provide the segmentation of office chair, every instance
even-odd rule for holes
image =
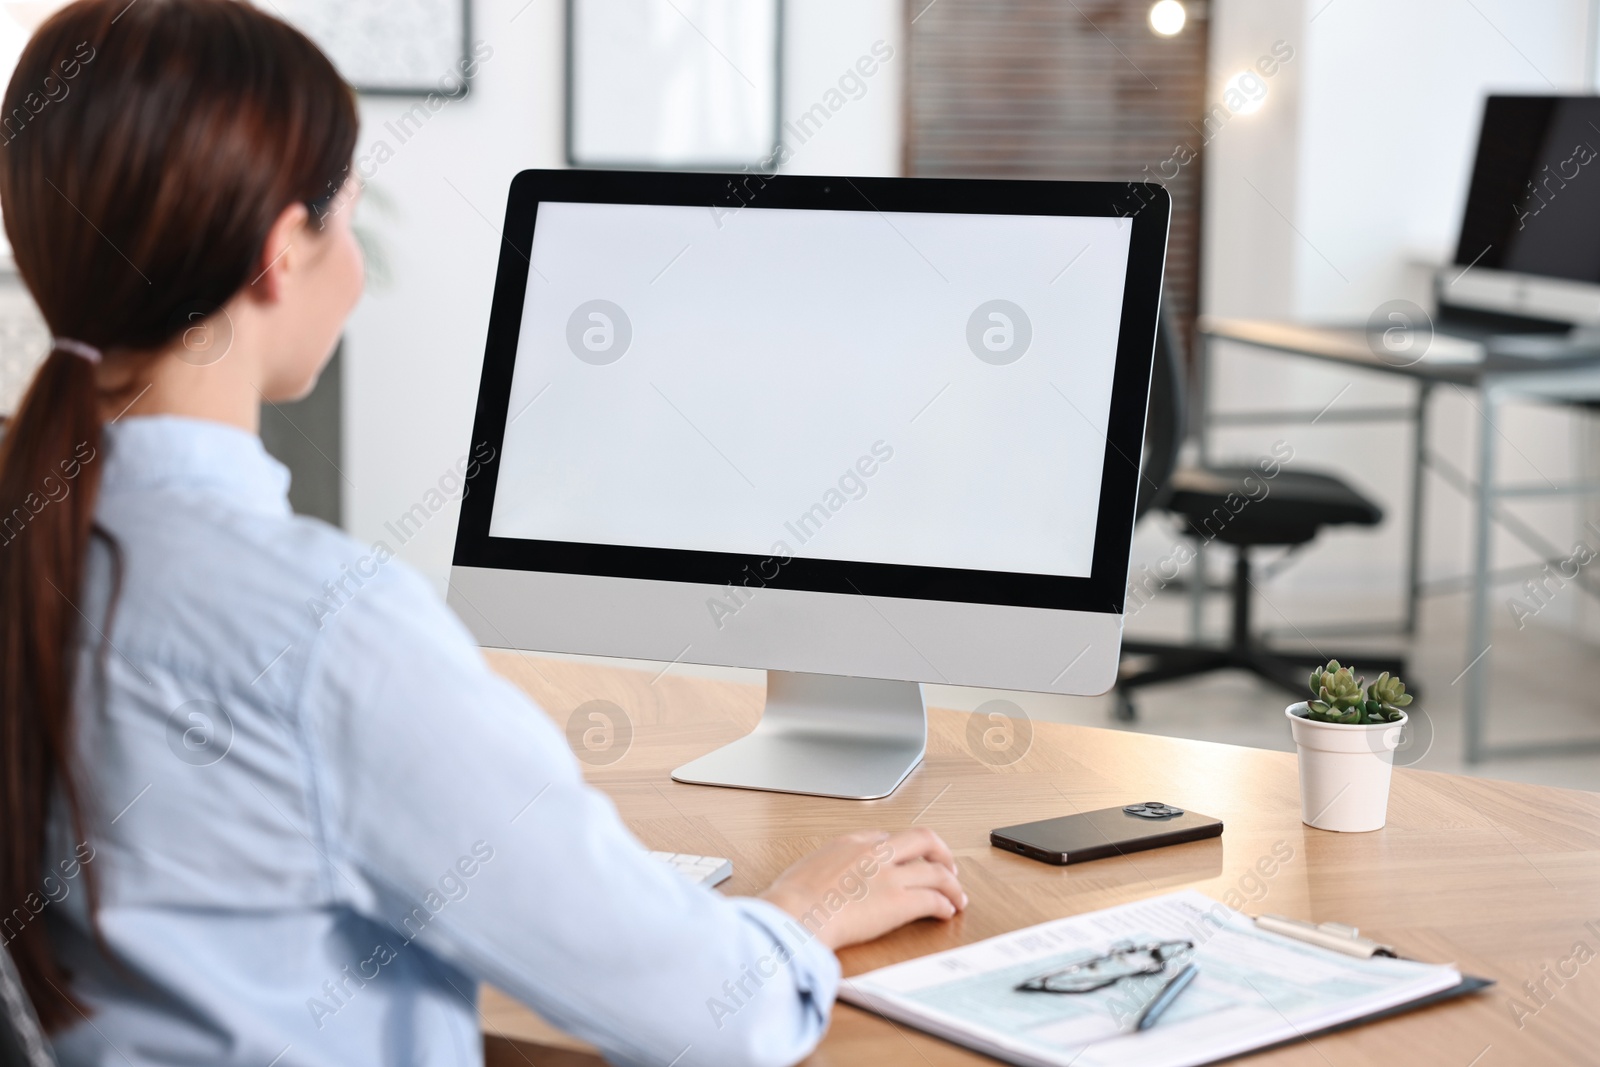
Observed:
[[[56,1061],[32,1007],[25,994],[20,978],[7,949],[0,945],[0,1064],[11,1067],[56,1067]]]
[[[1355,656],[1327,650],[1286,651],[1269,648],[1252,634],[1252,550],[1261,547],[1295,547],[1312,541],[1326,525],[1376,526],[1383,516],[1379,506],[1333,475],[1282,465],[1270,479],[1257,466],[1180,467],[1179,454],[1184,439],[1185,373],[1172,327],[1164,315],[1158,330],[1137,509],[1138,519],[1155,510],[1178,516],[1187,535],[1206,543],[1218,541],[1235,546],[1230,639],[1225,645],[1189,644],[1124,639],[1123,659],[1115,689],[1117,720],[1132,721],[1137,715],[1132,693],[1141,687],[1225,669],[1246,670],[1303,700],[1310,670],[1332,658],[1359,664],[1365,674],[1404,672],[1404,659],[1363,653]]]

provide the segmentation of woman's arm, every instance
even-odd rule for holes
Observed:
[[[324,630],[308,676],[302,718],[335,893],[396,932],[389,949],[397,954],[423,947],[472,976],[507,990],[556,1025],[599,1046],[615,1062],[664,1064],[789,1064],[808,1054],[825,1029],[840,973],[831,948],[878,935],[914,918],[950,915],[964,903],[947,848],[927,831],[846,837],[786,872],[761,899],[727,899],[687,881],[648,855],[621,822],[608,798],[584,784],[562,734],[518,690],[489,670],[467,634],[420,580],[391,562]],[[636,787],[668,804],[652,781]]]

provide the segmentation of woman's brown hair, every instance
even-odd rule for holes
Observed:
[[[353,95],[324,55],[297,30],[238,0],[79,0],[47,19],[28,44],[5,93],[0,120],[0,203],[17,267],[54,337],[80,343],[52,344],[0,442],[0,917],[24,917],[3,927],[23,982],[47,1030],[80,1019],[80,1008],[31,903],[40,900],[52,799],[59,796],[78,842],[85,840],[85,782],[74,760],[73,714],[80,648],[102,641],[110,620],[88,620],[80,611],[90,539],[105,536],[94,521],[107,394],[80,346],[103,351],[107,380],[136,380],[139,367],[254,281],[268,231],[285,208],[305,202],[318,219],[347,176],[358,127]]]

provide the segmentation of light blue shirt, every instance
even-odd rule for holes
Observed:
[[[678,1065],[790,1064],[807,1054],[824,1030],[840,976],[836,957],[779,908],[697,887],[646,854],[604,795],[586,785],[559,729],[515,687],[490,671],[470,636],[418,574],[327,525],[290,514],[287,473],[254,436],[219,424],[173,417],[129,418],[108,428],[97,520],[121,546],[120,594],[109,625],[110,553],[96,549],[81,608],[86,646],[79,659],[79,750],[90,795],[87,841],[75,841],[58,813],[53,825],[45,921],[92,1017],[57,1036],[63,1065],[221,1064],[254,1067],[481,1064],[477,983],[491,982],[622,1064]],[[99,877],[99,925],[112,960],[88,937],[79,858]]]

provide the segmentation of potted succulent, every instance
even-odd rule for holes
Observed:
[[[1379,829],[1385,824],[1393,761],[1408,716],[1404,709],[1413,699],[1399,678],[1384,672],[1370,685],[1334,660],[1310,675],[1311,700],[1291,705],[1285,710],[1298,751],[1303,822],[1320,829],[1357,833]]]

